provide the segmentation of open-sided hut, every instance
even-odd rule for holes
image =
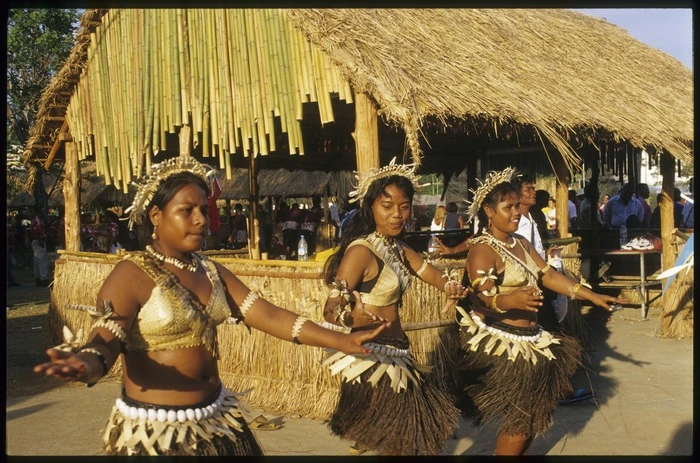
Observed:
[[[73,54],[46,92],[24,158],[47,164],[63,158],[66,163],[66,205],[73,204],[79,159],[93,158],[106,181],[126,189],[129,182],[153,162],[178,154],[193,155],[219,166],[229,179],[233,168],[248,166],[252,179],[265,162],[290,154],[293,163],[328,166],[335,170],[348,159],[340,154],[354,154],[358,170],[380,165],[395,155],[416,161],[424,171],[440,171],[447,165],[460,171],[467,165],[475,179],[484,167],[499,168],[481,156],[490,149],[537,149],[545,152],[560,182],[559,191],[566,191],[571,172],[581,166],[582,152],[605,152],[619,144],[661,152],[662,167],[667,170],[675,160],[693,161],[693,74],[676,60],[633,39],[626,32],[602,20],[566,10],[445,9],[163,10],[87,10]],[[238,389],[255,386],[248,399],[254,404],[282,412],[293,411],[312,416],[327,416],[334,401],[337,381],[316,370],[320,350],[291,348],[264,335],[236,326],[221,327],[224,379]],[[246,281],[283,305],[320,318],[320,304],[325,298],[318,264],[247,261],[222,261]],[[114,263],[67,251],[57,265],[52,302],[57,321],[84,326],[87,316],[69,308],[93,303],[98,286]],[[402,315],[407,322],[438,319],[439,294],[417,283],[406,296]],[[442,347],[434,329],[409,333],[418,361],[425,361]],[[76,216],[66,220],[66,239],[76,240]],[[670,200],[662,201],[662,218],[672,217]],[[74,275],[85,275],[89,285],[76,285]],[[558,195],[558,211],[565,211],[565,195]],[[250,187],[249,198],[254,201],[260,192]],[[672,176],[664,191],[672,193]],[[316,396],[315,404],[302,399]]]

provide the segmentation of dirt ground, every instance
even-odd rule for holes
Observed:
[[[596,399],[557,408],[550,433],[536,439],[531,449],[531,455],[662,455],[687,456],[693,454],[693,339],[662,339],[658,334],[659,309],[651,309],[648,320],[641,320],[639,309],[627,308],[610,316],[599,309],[585,308],[584,313],[593,333],[594,345],[590,368],[577,374],[573,382],[577,387],[593,387],[599,395]],[[15,269],[15,277],[23,286],[7,288],[6,321],[6,416],[7,456],[40,455],[101,455],[99,432],[119,390],[118,380],[103,381],[95,387],[87,389],[81,384],[66,384],[32,373],[32,366],[45,360],[44,349],[50,345],[47,323],[50,288],[35,287],[31,269]],[[251,408],[247,413],[250,420],[262,412],[270,419],[279,419],[284,425],[280,430],[255,432],[267,455],[347,455],[350,443],[331,435],[324,422],[289,416],[279,417]],[[442,455],[491,455],[497,428],[492,424],[477,428],[463,419],[453,438],[449,440]],[[375,455],[369,451],[362,456]]]

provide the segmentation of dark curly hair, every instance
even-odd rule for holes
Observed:
[[[327,260],[324,271],[325,282],[329,284],[333,282],[337,273],[338,268],[346,250],[351,242],[359,237],[367,235],[375,231],[376,225],[373,215],[372,207],[377,198],[384,193],[385,189],[390,185],[395,185],[405,193],[411,203],[415,192],[412,182],[406,177],[399,175],[393,175],[388,177],[378,179],[371,183],[362,201],[360,208],[343,228],[338,250]]]

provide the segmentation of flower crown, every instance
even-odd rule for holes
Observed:
[[[131,182],[138,188],[131,206],[124,211],[129,214],[129,228],[132,229],[134,224],[141,224],[147,209],[160,184],[172,175],[184,172],[189,172],[194,174],[201,178],[208,184],[210,183],[210,178],[215,175],[216,170],[210,166],[199,162],[191,156],[181,156],[169,159],[157,164],[152,165],[150,171],[142,177],[140,182],[135,181]]]
[[[356,189],[349,193],[349,202],[353,202],[362,200],[366,194],[369,187],[375,180],[392,176],[397,175],[405,177],[409,179],[417,191],[427,184],[420,184],[420,176],[415,174],[415,164],[395,164],[396,158],[395,156],[387,166],[371,169],[368,173],[363,175],[357,171],[355,175],[357,182]]]
[[[481,184],[476,190],[470,190],[473,194],[473,199],[469,204],[467,213],[468,217],[467,223],[468,222],[472,221],[477,215],[482,203],[485,198],[499,183],[510,182],[516,177],[516,168],[512,167],[509,167],[499,172],[493,171],[488,173],[486,181],[482,182],[478,179]]]

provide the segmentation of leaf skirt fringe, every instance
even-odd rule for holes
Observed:
[[[328,426],[333,433],[346,439],[353,440],[365,447],[376,450],[379,455],[437,455],[446,442],[453,434],[458,424],[459,411],[454,404],[454,397],[437,386],[430,373],[422,377],[418,374],[418,381],[406,381],[406,388],[397,393],[393,388],[391,376],[383,373],[373,387],[370,377],[380,369],[386,368],[386,361],[376,363],[357,377],[360,381],[342,382],[339,401]],[[417,374],[411,354],[400,358],[397,362]],[[398,340],[399,344],[408,342]]]
[[[171,423],[125,418],[115,405],[113,408],[104,433],[105,452],[109,455],[134,455],[138,456],[179,455],[211,456],[230,455],[241,456],[246,455],[259,456],[263,455],[262,449],[246,423],[234,396],[227,393],[224,397],[221,407],[210,417],[196,421],[175,422]]]
[[[581,365],[582,348],[574,338],[564,335],[553,336],[556,341],[547,346],[554,358],[550,359],[536,352],[539,361],[533,362],[520,355],[513,358],[506,355],[495,355],[496,348],[487,353],[483,351],[498,335],[482,330],[475,332],[463,327],[458,334],[464,355],[457,365],[457,380],[462,393],[457,396],[458,406],[465,417],[471,417],[476,425],[502,417],[499,431],[509,435],[541,436],[550,428],[558,400],[571,393],[570,379]],[[529,343],[528,350],[534,350],[536,342],[520,341],[523,347]],[[472,351],[476,336],[482,339]],[[522,330],[515,331],[511,334],[520,335]],[[498,328],[503,330],[505,325],[499,324]],[[552,336],[544,330],[543,335]]]

